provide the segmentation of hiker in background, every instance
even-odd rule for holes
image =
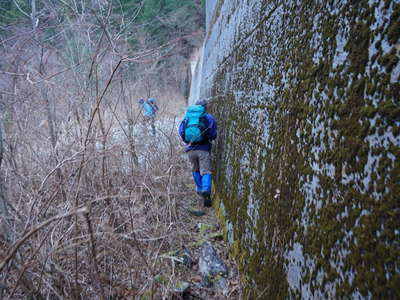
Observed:
[[[179,134],[184,142],[187,144],[185,149],[192,167],[192,174],[195,184],[197,193],[202,196],[204,206],[210,207],[212,205],[211,196],[212,179],[211,168],[211,151],[212,145],[211,141],[217,137],[217,125],[214,117],[206,112],[207,107],[207,103],[204,99],[188,107],[184,118],[179,126]]]
[[[153,98],[149,98],[148,100],[140,99],[138,101],[143,107],[143,114],[144,122],[145,124],[150,123],[150,125],[152,129],[152,134],[154,135],[156,134],[155,129],[155,119],[156,113],[159,109],[157,105],[156,100]]]

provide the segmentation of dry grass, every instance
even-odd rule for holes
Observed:
[[[108,31],[107,40],[99,35],[97,21],[82,13],[81,17],[67,19],[56,46],[48,44],[44,28],[13,27],[10,38],[2,41],[3,52],[0,62],[5,72],[0,72],[0,114],[4,143],[4,156],[0,165],[0,299],[168,299],[180,297],[171,291],[177,279],[196,282],[196,268],[189,270],[164,257],[164,253],[187,247],[197,256],[199,247],[193,245],[201,236],[196,228],[199,221],[188,215],[186,208],[194,204],[192,181],[173,122],[177,122],[183,114],[185,99],[178,91],[178,83],[187,78],[182,66],[176,63],[175,70],[158,77],[161,68],[159,63],[169,50],[145,49],[136,52],[126,48],[121,33]],[[141,111],[135,100],[147,96],[148,92],[159,101],[161,110],[157,120],[158,132],[156,139],[141,125]],[[224,296],[211,290],[192,287],[191,297],[207,299],[235,298],[237,293],[235,284]],[[210,210],[200,221],[218,225]],[[221,242],[217,242],[222,254],[226,259],[226,251]],[[129,53],[129,59],[123,62],[120,53]],[[157,281],[161,274],[167,280],[163,284]]]
[[[121,129],[110,119],[104,123],[111,127],[106,137],[100,135],[90,138],[85,150],[81,146],[84,129],[70,127],[62,143],[57,146],[57,164],[50,163],[55,156],[54,151],[43,151],[51,148],[48,142],[43,144],[37,133],[38,140],[19,138],[20,143],[25,142],[24,153],[15,153],[17,164],[26,164],[17,175],[8,163],[5,181],[11,182],[8,195],[10,200],[8,236],[3,235],[0,256],[2,261],[1,294],[4,299],[172,299],[180,296],[172,291],[177,280],[192,282],[193,287],[188,299],[234,299],[238,297],[238,286],[233,284],[226,295],[207,289],[196,288],[199,278],[195,267],[190,270],[161,255],[187,246],[197,258],[199,246],[195,243],[203,238],[197,228],[197,222],[207,222],[219,229],[211,210],[200,220],[188,215],[187,208],[196,204],[189,169],[183,155],[181,144],[176,133],[176,124],[158,128],[157,137],[152,137],[145,128],[137,124],[137,132],[134,136],[137,165],[132,160],[132,147]],[[215,242],[226,260],[227,255],[223,242]],[[236,281],[237,273],[231,273],[231,284]],[[161,284],[156,280],[161,276],[168,279]],[[163,114],[160,119],[169,120],[169,115]]]

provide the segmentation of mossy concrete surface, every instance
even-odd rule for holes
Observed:
[[[212,98],[211,110],[218,121],[219,135],[214,151],[215,205],[224,227],[224,233],[231,245],[231,255],[237,259],[248,299],[400,299],[400,129],[400,86],[399,81],[400,1],[354,0],[289,1],[269,0],[235,1],[218,1],[211,18],[203,54],[200,95]]]

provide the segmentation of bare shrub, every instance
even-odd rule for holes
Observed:
[[[50,42],[46,41],[51,22],[32,22],[31,28],[13,27],[11,37],[3,41],[4,55],[0,59],[3,70],[0,74],[0,100],[3,141],[0,175],[0,203],[3,234],[0,235],[0,299],[130,299],[145,296],[151,299],[170,299],[172,287],[187,271],[161,255],[193,242],[193,222],[185,210],[191,203],[190,173],[184,160],[182,148],[176,132],[179,119],[183,113],[185,98],[176,86],[171,87],[164,81],[156,82],[151,80],[159,71],[159,62],[175,45],[168,43],[162,47],[169,48],[161,53],[160,48],[131,52],[125,36],[110,30],[108,8],[96,13],[92,10],[75,12],[74,16],[66,19]],[[152,96],[158,99],[161,109],[156,121],[157,133],[154,137],[143,122],[141,111],[135,100]],[[162,283],[157,280],[161,275],[168,280]],[[170,80],[179,81],[179,73]]]
[[[71,128],[79,124],[67,127],[68,135],[57,144],[58,162],[52,169],[47,162],[52,156],[50,143],[30,143],[28,147],[21,149],[25,155],[16,161],[27,164],[18,186],[10,187],[10,195],[17,201],[10,203],[13,222],[11,239],[2,243],[2,258],[12,255],[1,267],[4,274],[5,298],[23,298],[31,296],[42,299],[52,296],[61,298],[80,297],[85,298],[135,296],[151,291],[154,295],[162,293],[153,278],[167,267],[159,258],[160,253],[183,244],[185,239],[180,233],[184,227],[176,206],[185,199],[185,177],[181,175],[187,171],[180,157],[182,153],[176,135],[176,124],[159,130],[156,137],[149,136],[146,130],[138,124],[137,149],[140,162],[137,167],[130,164],[128,139],[117,133],[123,130],[114,123],[102,122],[109,127],[107,137],[92,135],[84,150],[81,146],[81,128]],[[47,220],[84,207],[79,214],[70,214],[43,225]],[[26,234],[42,226],[19,244]],[[24,286],[23,277],[30,281],[32,286]],[[21,136],[21,140],[32,141],[31,137]],[[62,177],[56,177],[56,170],[60,170]],[[29,147],[37,150],[28,151]]]

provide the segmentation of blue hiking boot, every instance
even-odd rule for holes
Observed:
[[[201,172],[192,172],[192,174],[195,184],[196,188],[196,192],[199,193],[202,191],[202,177],[200,173]]]
[[[202,186],[201,193],[203,198],[204,204],[204,206],[209,207],[213,206],[212,205],[211,195],[212,179],[212,175],[210,174],[204,174],[201,179]]]

